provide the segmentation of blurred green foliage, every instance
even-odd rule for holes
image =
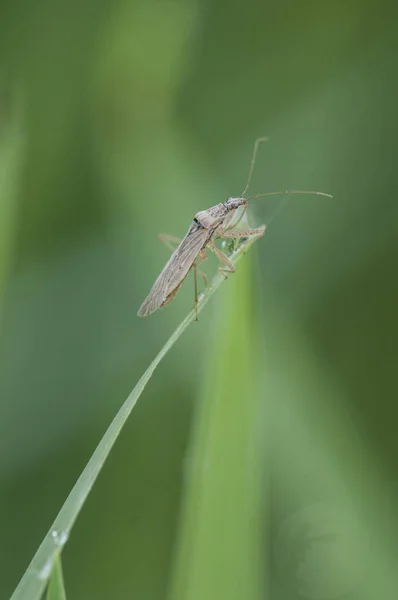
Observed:
[[[201,525],[196,557],[212,543],[217,583],[213,597],[273,598],[392,598],[398,595],[395,567],[398,518],[396,409],[398,219],[396,160],[396,62],[398,39],[394,7],[388,2],[350,0],[346,2],[172,2],[7,0],[0,5],[0,428],[0,597],[8,598],[117,409],[177,324],[193,305],[193,283],[188,280],[171,305],[146,320],[136,318],[137,310],[169,254],[155,239],[158,231],[183,236],[194,213],[243,190],[254,138],[268,134],[272,141],[260,150],[251,192],[290,188],[316,189],[332,193],[334,200],[302,196],[257,200],[250,209],[253,223],[272,222],[264,238],[253,247],[253,282],[242,272],[224,287],[158,368],[104,469],[62,555],[67,596],[76,599],[150,599],[199,597],[174,587],[192,559],[183,543]],[[251,450],[253,505],[263,518],[249,525],[243,512],[236,532],[252,532],[249,540],[222,534],[215,524],[212,541],[204,503],[196,515],[187,514],[187,498],[201,494],[208,503],[213,489],[233,514],[234,491],[221,479],[222,465],[231,473],[232,454],[246,451]],[[217,434],[211,446],[216,468],[198,482],[186,456],[202,460],[200,438],[213,425]],[[256,377],[246,395],[236,379],[249,346],[253,349]],[[244,596],[234,584],[235,563],[257,559],[257,569],[245,571],[252,582]],[[249,289],[251,301],[234,300],[241,284]],[[248,421],[253,422],[253,447],[245,434]],[[208,389],[219,374],[219,389],[214,397]],[[204,268],[211,276],[217,264],[210,259]],[[234,479],[243,500],[246,482]],[[208,570],[199,580],[212,586]],[[202,415],[207,406],[212,417],[208,423]],[[233,383],[224,380],[226,363]]]

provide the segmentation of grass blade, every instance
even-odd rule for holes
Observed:
[[[114,418],[70,493],[54,522],[38,549],[12,596],[10,600],[39,600],[44,590],[51,573],[51,568],[66,542],[77,517],[105,462],[121,430],[157,366],[188,326],[195,318],[195,313],[193,309],[177,328],[145,372],[123,404]],[[225,278],[219,274],[214,279],[211,287],[201,298],[198,308],[200,312],[212,296],[217,290]],[[232,262],[236,263],[247,250],[247,246],[236,251],[231,258]]]
[[[64,586],[62,568],[61,559],[59,555],[55,558],[47,593],[46,600],[66,600],[66,595]]]
[[[261,556],[262,518],[264,508],[261,504],[260,470],[263,466],[259,444],[260,391],[257,382],[258,378],[255,317],[253,313],[250,270],[247,263],[229,283],[218,311],[212,331],[213,342],[207,372],[207,376],[195,424],[187,478],[187,487],[183,504],[180,537],[177,549],[175,567],[169,596],[170,600],[242,600],[257,600],[263,597],[262,582],[265,564]]]

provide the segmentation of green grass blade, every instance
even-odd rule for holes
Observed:
[[[59,555],[55,558],[47,593],[46,600],[66,600],[66,595],[64,585],[62,569],[61,558]]]
[[[258,383],[256,320],[253,311],[250,269],[246,263],[224,289],[212,330],[212,346],[203,393],[195,423],[180,530],[169,600],[257,600],[263,597],[264,559],[261,555],[262,524],[261,471],[263,464],[260,447],[259,422],[261,398]]]
[[[122,428],[157,366],[188,326],[195,318],[195,312],[193,309],[177,328],[145,372],[119,410],[104,435],[69,495],[50,529],[41,544],[13,594],[10,600],[39,600],[46,586],[55,559],[60,553],[69,536],[76,519]],[[225,278],[219,274],[214,278],[211,289],[200,300],[198,310],[201,311]],[[235,252],[231,259],[235,264],[243,254],[245,249],[241,249]]]
[[[8,127],[1,127],[0,148],[0,305],[1,307],[4,291],[4,284],[7,279],[10,260],[14,243],[15,227],[15,217],[18,210],[18,186],[22,160],[23,149],[23,144],[18,115],[14,114]]]

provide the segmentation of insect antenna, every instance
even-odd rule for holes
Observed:
[[[253,153],[250,166],[247,182],[243,192],[242,191],[241,197],[245,197],[244,196],[247,191],[249,187],[254,167],[258,150],[259,146],[261,143],[269,141],[269,137],[260,137],[256,139],[253,150]]]
[[[330,198],[334,197],[330,194],[322,192],[310,190],[281,190],[277,191],[256,194],[246,199],[247,201],[261,197],[276,195],[299,194],[307,194],[323,196]]]
[[[282,190],[278,191],[257,194],[246,199],[248,200],[255,199],[260,197],[272,195],[302,194],[313,194],[333,198],[333,196],[329,194],[321,192],[309,190]],[[247,182],[245,187],[241,195],[242,198],[244,198],[245,194],[249,188],[256,160],[258,149],[261,143],[269,141],[269,137],[260,137],[255,140],[253,151]]]
[[[270,195],[285,195],[285,198],[278,205],[276,209],[272,212],[271,216],[267,221],[267,227],[277,218],[285,207],[288,200],[288,194],[292,193],[307,194],[312,194],[324,196],[329,198],[333,198],[333,196],[329,194],[321,192],[314,191],[296,190],[281,190],[281,191],[258,194],[254,196],[247,199],[248,200],[253,199],[259,197]]]

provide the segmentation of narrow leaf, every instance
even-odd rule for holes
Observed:
[[[64,586],[62,569],[61,558],[59,555],[55,559],[49,584],[47,593],[46,600],[66,600],[66,595]]]
[[[56,557],[61,551],[68,538],[76,519],[106,460],[122,428],[157,366],[188,326],[195,318],[195,313],[193,309],[177,328],[145,372],[120,409],[111,423],[69,495],[50,529],[41,544],[13,594],[10,600],[39,600],[44,590],[51,573],[51,568]],[[210,290],[203,294],[200,300],[198,310],[202,310],[208,301],[217,290],[225,278],[219,274],[214,278]],[[236,263],[247,250],[248,244],[235,252],[231,258],[232,262]]]
[[[259,441],[260,392],[257,383],[259,370],[257,366],[256,327],[252,298],[250,269],[243,268],[224,290],[212,328],[212,346],[204,389],[198,407],[188,465],[179,539],[174,572],[169,596],[170,600],[258,600],[264,597],[262,590],[265,562],[261,554],[261,517],[263,510],[260,489],[262,462]]]

